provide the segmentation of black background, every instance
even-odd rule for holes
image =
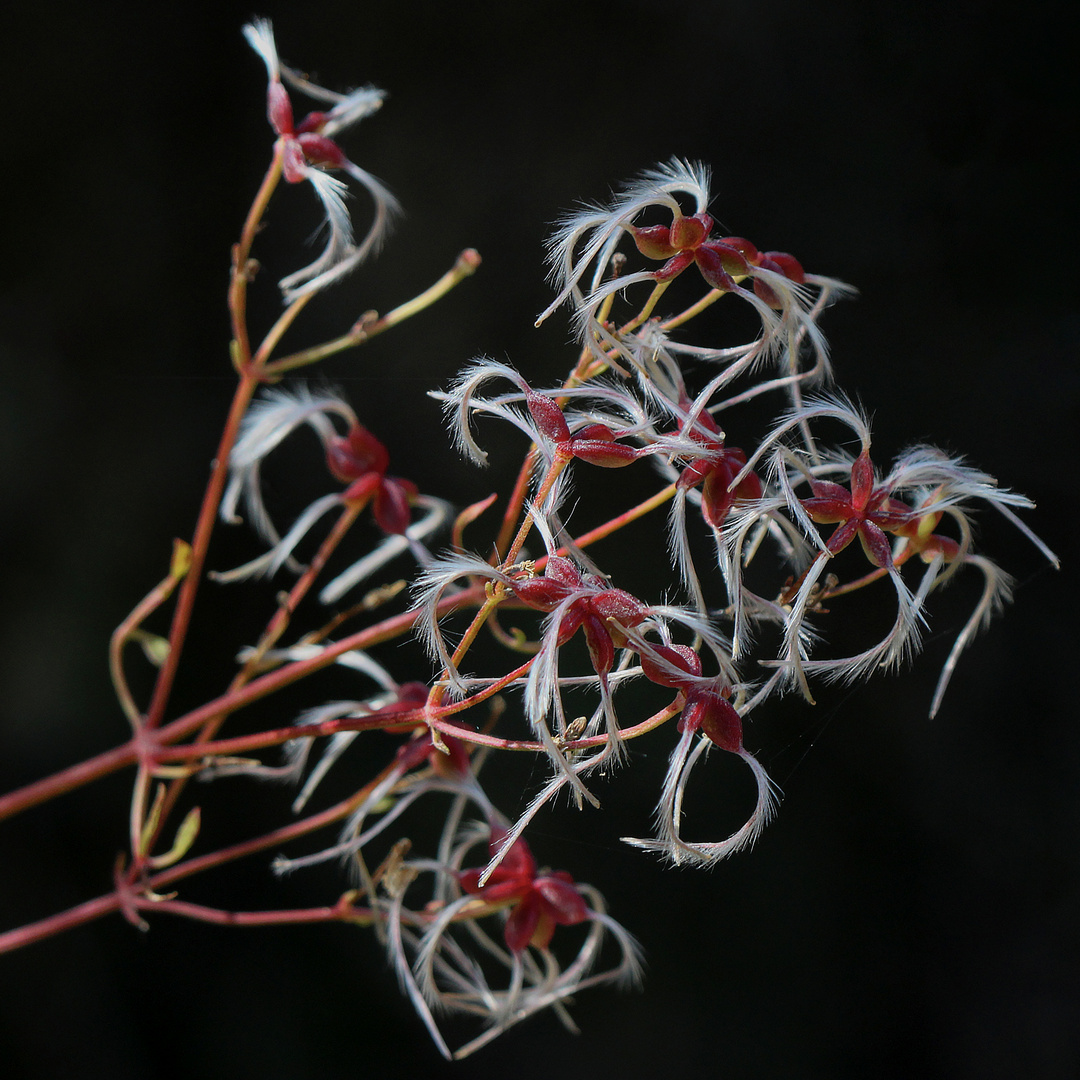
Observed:
[[[755,849],[710,873],[666,872],[616,839],[644,827],[667,745],[660,736],[598,814],[548,813],[533,832],[538,857],[597,884],[646,949],[649,970],[643,993],[587,992],[574,1009],[583,1035],[567,1036],[549,1016],[530,1022],[463,1066],[441,1064],[372,939],[343,927],[233,931],[159,918],[145,936],[115,917],[0,960],[0,1056],[5,1076],[119,1078],[415,1075],[829,1077],[1075,1077],[1079,1058],[1080,749],[1074,703],[1077,366],[1074,69],[1063,4],[673,3],[316,3],[268,3],[284,58],[340,88],[371,80],[392,93],[385,108],[347,140],[348,152],[396,191],[409,213],[382,259],[312,305],[301,340],[338,334],[365,308],[385,310],[427,285],[469,244],[485,256],[481,271],[434,311],[324,370],[393,449],[395,471],[464,502],[494,490],[504,473],[477,474],[454,455],[424,394],[478,353],[508,358],[538,383],[557,378],[572,360],[564,322],[531,328],[547,297],[541,243],[557,212],[674,153],[711,162],[724,227],[858,285],[862,296],[826,317],[840,384],[871,408],[882,457],[919,438],[957,450],[1039,503],[1033,522],[1066,563],[1058,574],[1002,523],[986,517],[983,541],[1020,579],[1015,604],[963,661],[938,719],[925,719],[937,669],[977,590],[970,581],[941,596],[926,653],[911,672],[759,719],[748,740],[786,792],[781,814]],[[268,157],[263,69],[238,32],[252,11],[230,2],[199,10],[114,3],[27,9],[5,35],[4,244],[0,317],[3,597],[0,780],[10,789],[125,739],[109,686],[104,654],[110,631],[164,571],[171,537],[188,535],[231,388],[224,302],[228,252]],[[5,928],[107,891],[112,854],[124,845],[127,778],[115,777],[0,827],[0,907]],[[251,639],[268,592],[207,593],[174,704],[194,706],[224,685],[233,648]],[[239,909],[321,903],[342,886],[330,872],[276,883],[260,860],[184,887],[185,898]],[[308,192],[287,191],[271,216],[253,319],[275,313],[274,279],[298,265],[317,216]],[[238,786],[197,795],[210,808],[204,850],[280,820],[286,793]],[[643,542],[635,557],[643,582],[667,580],[662,546]],[[216,543],[210,564],[233,566],[254,550],[239,532]],[[299,698],[260,718],[286,721]],[[348,697],[344,679],[318,692]],[[729,795],[715,784],[719,819]]]

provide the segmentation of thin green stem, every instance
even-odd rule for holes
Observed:
[[[454,266],[427,290],[381,317],[372,311],[366,314],[344,335],[318,346],[296,352],[266,365],[263,373],[268,377],[278,377],[288,371],[303,367],[363,343],[423,310],[441,298],[462,281],[473,274],[480,265],[480,255],[473,249],[467,249],[459,255]]]

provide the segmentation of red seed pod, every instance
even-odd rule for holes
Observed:
[[[783,305],[775,290],[762,279],[755,277],[753,284],[755,294],[769,306],[775,309],[781,309]],[[780,265],[763,254],[757,265],[761,268],[783,275],[783,271]]]
[[[382,477],[376,473],[366,473],[348,487],[342,494],[342,501],[346,503],[357,503],[366,504],[378,491],[382,483]]]
[[[530,390],[526,390],[526,404],[533,419],[542,433],[556,443],[565,442],[571,435],[562,411],[557,402],[550,398]]]
[[[550,909],[555,921],[561,925],[574,925],[583,921],[588,917],[588,908],[584,899],[575,886],[571,875],[564,871],[556,871],[538,878],[535,883],[535,888]]]
[[[851,495],[848,490],[837,484],[827,481],[813,480],[810,485],[814,493],[813,497],[801,500],[802,505],[811,519],[820,524],[833,523],[846,520],[851,514]]]
[[[702,249],[707,249],[718,256],[725,271],[733,277],[743,277],[750,273],[750,264],[740,250],[724,242],[712,241],[702,245]]]
[[[875,499],[875,518],[882,527],[894,532],[906,534],[906,527],[914,521],[917,533],[926,536],[938,525],[943,515],[939,512],[919,517],[908,504],[886,495],[879,500]]]
[[[506,854],[492,876],[501,874],[507,877],[531,880],[535,877],[537,868],[535,860],[527,843],[523,838],[519,838]],[[507,834],[505,829],[493,826],[489,843],[489,852],[492,858],[499,852]]]
[[[667,261],[664,266],[652,274],[653,279],[659,282],[671,281],[680,274],[695,261],[695,252],[688,251],[677,254]]]
[[[712,250],[702,247],[696,253],[695,260],[700,271],[707,284],[716,289],[727,292],[733,291],[736,287],[736,283],[730,275],[724,270],[721,258]]]
[[[677,482],[677,487],[681,489],[687,489],[697,486],[714,468],[713,462],[708,459],[702,459],[685,467],[682,471]]]
[[[741,480],[734,490],[738,501],[754,501],[762,498],[763,490],[761,481],[755,472],[751,471]]]
[[[284,149],[282,163],[282,174],[287,183],[301,183],[307,180],[310,170],[299,144],[294,139],[287,139]]]
[[[722,448],[724,435],[722,430],[715,420],[707,410],[696,412],[692,425],[688,420],[680,421],[679,430],[694,440],[708,447],[718,449]],[[692,403],[684,394],[679,402],[679,407],[689,412],[692,407]]]
[[[536,891],[530,889],[523,898],[513,909],[507,919],[504,929],[504,941],[512,953],[519,954],[531,943],[540,948],[546,948],[550,941],[554,931],[554,921],[548,917],[545,925],[541,928],[541,920],[544,913],[542,899]]]
[[[740,481],[736,488],[729,490],[732,480],[746,466],[746,455],[739,447],[719,448],[716,455],[699,463],[700,478],[704,480],[702,491],[702,506],[704,519],[712,527],[719,528],[737,500],[751,500],[760,498],[762,493],[761,481],[754,472],[750,472]],[[687,484],[699,482],[692,474],[687,480]]]
[[[730,469],[723,467],[714,467],[706,477],[702,489],[702,510],[704,519],[709,526],[717,529],[722,526],[735,501],[735,492],[727,490],[731,479]]]
[[[582,602],[569,604],[559,624],[557,639],[557,645],[562,646],[572,639],[589,613],[587,606]]]
[[[931,534],[923,543],[919,552],[921,560],[928,563],[940,554],[946,563],[952,562],[959,557],[961,549],[959,544],[953,539],[937,534]]]
[[[401,745],[398,749],[396,755],[396,760],[399,766],[406,770],[414,769],[423,763],[429,756],[433,748],[430,732],[424,731]],[[388,731],[393,732],[395,729],[389,727]]]
[[[856,518],[849,518],[837,527],[826,542],[826,549],[834,555],[845,549],[854,539],[859,532],[860,521]]]
[[[616,437],[615,434],[609,426],[599,423],[594,423],[586,426],[577,430],[574,434],[574,439],[601,440],[610,441],[614,441]]]

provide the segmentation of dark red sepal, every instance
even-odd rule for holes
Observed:
[[[862,509],[867,507],[874,486],[874,469],[867,451],[863,450],[851,465],[851,502],[854,507]]]
[[[564,871],[557,871],[538,878],[535,884],[536,890],[551,910],[555,922],[561,925],[575,925],[585,920],[588,916],[589,909],[584,899],[575,886],[571,875]]]
[[[720,748],[736,754],[742,749],[742,722],[738,712],[719,691],[696,689],[688,693],[679,729],[689,726],[700,729]]]
[[[293,139],[287,139],[284,148],[282,160],[282,174],[287,183],[302,183],[308,179],[310,168],[298,143]]]
[[[283,85],[277,81],[271,81],[268,87],[267,98],[267,110],[269,122],[276,134],[290,137],[293,133],[293,112],[290,98]]]
[[[297,140],[307,160],[314,165],[333,168],[340,168],[347,164],[347,159],[338,145],[332,140],[324,136],[313,133],[306,133],[298,136]]]
[[[607,675],[613,669],[615,658],[615,645],[604,621],[597,614],[587,613],[583,616],[581,624],[583,628],[593,669],[598,675]]]
[[[859,519],[849,517],[836,528],[826,542],[826,548],[831,554],[835,555],[846,548],[855,538],[859,531],[860,523]]]
[[[541,611],[553,611],[569,594],[570,590],[567,585],[548,576],[514,580],[512,585],[515,595],[528,606]]]
[[[540,938],[535,943],[541,948],[547,948],[554,931],[554,922],[549,920],[550,926],[544,928],[544,932],[539,934],[543,903],[539,894],[531,888],[510,913],[504,928],[504,939],[507,946],[513,953],[520,954],[536,937]]]
[[[621,589],[613,588],[603,591],[591,598],[589,606],[601,618],[612,618],[626,626],[635,627],[646,618],[649,610],[648,606],[631,594]]]
[[[308,113],[296,128],[296,134],[303,134],[311,132],[319,132],[328,118],[328,114],[322,111],[315,110]]]
[[[653,273],[652,277],[658,282],[666,282],[672,280],[680,274],[695,261],[695,252],[680,252],[666,262],[663,267]]]
[[[718,239],[717,243],[739,252],[747,263],[754,263],[761,257],[757,247],[745,237],[729,236]]]
[[[665,260],[671,258],[678,250],[670,243],[670,228],[661,225],[638,228],[632,226],[630,230],[639,252],[647,258],[658,260]]]
[[[645,451],[613,441],[574,438],[570,444],[570,450],[574,457],[596,466],[606,468],[621,468],[629,465],[644,455]]]
[[[377,493],[383,482],[382,477],[377,473],[372,472],[365,474],[351,484],[342,494],[342,501],[346,503],[358,503],[365,504]]]
[[[678,670],[673,672],[660,664],[657,659],[645,652],[640,653],[640,663],[644,676],[650,681],[658,685],[678,690],[684,690],[694,686],[694,679],[701,675],[701,662],[697,653],[690,646],[680,645],[656,645],[652,647],[656,656]]]
[[[745,259],[738,250],[723,243],[712,241],[703,244],[695,251],[695,258],[699,269],[706,282],[714,288],[732,292],[736,287],[735,277],[742,277],[748,275],[750,268]]]
[[[712,220],[707,214],[699,214],[690,217],[679,216],[674,219],[670,228],[670,245],[678,250],[695,249],[704,241],[712,227]]]
[[[876,566],[880,568],[891,566],[892,562],[891,545],[882,530],[873,521],[865,520],[860,523],[859,530],[859,538],[864,552],[869,560]]]
[[[580,588],[584,582],[580,572],[571,560],[563,556],[556,555],[549,558],[545,571],[545,577],[571,588]]]
[[[544,435],[556,443],[561,443],[570,438],[569,429],[560,406],[551,398],[538,394],[531,390],[526,390],[526,403],[533,420]]]
[[[389,535],[403,535],[411,522],[411,501],[417,494],[417,487],[410,480],[388,479],[381,483],[376,494],[373,511],[376,522],[383,531]]]
[[[790,253],[775,251],[769,251],[763,253],[787,279],[802,285],[805,281],[805,273],[800,263]]]
[[[331,439],[326,449],[327,465],[334,476],[345,483],[371,472],[384,474],[389,464],[389,455],[384,445],[368,430],[358,425],[349,430],[346,436]]]

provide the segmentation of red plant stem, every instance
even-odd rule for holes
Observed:
[[[245,372],[238,384],[220,441],[212,472],[200,510],[191,547],[191,565],[179,591],[170,631],[168,654],[160,670],[147,713],[146,726],[152,729],[161,724],[175,678],[180,657],[190,622],[196,594],[201,580],[210,539],[227,478],[229,457],[237,436],[242,418],[259,383],[257,376]]]
[[[246,292],[250,269],[249,264],[250,251],[269,201],[281,177],[284,158],[285,142],[279,139],[275,144],[271,163],[250,208],[242,230],[240,240],[233,248],[228,303],[236,352],[233,358],[235,364],[241,368],[251,364],[251,351],[247,328],[246,311]]]
[[[18,949],[92,921],[120,910],[120,898],[116,892],[98,897],[46,918],[17,928],[0,935],[0,954]]]
[[[297,725],[226,739],[190,743],[160,748],[154,756],[159,764],[197,760],[214,756],[233,756],[273,747],[295,739],[327,737],[345,731],[356,732],[400,727],[411,724],[423,725],[425,709],[418,709],[383,716],[377,715],[330,720],[315,724]]]
[[[258,926],[300,924],[340,921],[370,923],[377,917],[371,909],[357,908],[344,904],[304,909],[234,912],[183,901],[141,899],[135,904],[139,910],[172,914],[204,922],[232,926]]]
[[[153,744],[145,736],[161,726],[175,679],[183,647],[190,624],[196,596],[201,581],[210,540],[227,479],[229,458],[238,435],[241,422],[259,382],[258,377],[246,363],[241,369],[241,374],[221,437],[191,543],[190,566],[179,590],[170,629],[168,651],[157,677],[144,723],[134,736],[133,743],[152,754]],[[152,765],[146,753],[140,753],[138,772],[134,788],[130,818],[131,845],[134,857],[141,860],[143,854],[140,836]]]
[[[344,505],[337,521],[331,531],[323,541],[307,569],[295,583],[272,617],[253,654],[230,683],[227,695],[236,693],[248,683],[265,654],[277,641],[287,628],[292,614],[302,601],[328,560],[363,508],[364,503],[350,503]],[[167,818],[184,789],[186,778],[179,778],[171,783],[161,808],[158,826],[142,848],[147,852],[152,849],[165,825]],[[200,745],[210,741],[228,717],[229,712],[223,712],[210,718],[196,737],[195,744]],[[163,760],[159,749],[155,754],[154,762]],[[141,852],[136,857],[137,862],[143,857]]]
[[[382,780],[392,763],[359,792],[326,810],[263,835],[183,862],[147,877],[141,886],[142,893],[156,892],[190,876],[281,844],[329,825],[347,816],[363,799],[371,788]],[[158,902],[146,901],[142,895],[124,897],[119,889],[46,918],[0,934],[0,954],[31,944],[120,910],[129,902],[144,910],[153,910]],[[455,725],[437,719],[432,725],[444,732],[483,745],[492,745],[502,749],[535,751],[542,748],[539,743],[498,739],[481,733],[466,732]],[[640,723],[620,730],[624,739],[640,736],[662,725],[681,711],[682,701],[678,700]],[[597,746],[607,741],[608,735],[599,735],[567,743],[567,750]],[[175,908],[175,914],[192,914]],[[291,920],[266,918],[266,922]]]
[[[121,706],[135,731],[142,726],[143,718],[135,703],[124,675],[123,650],[134,634],[149,616],[168,600],[186,569],[186,565],[178,566],[187,562],[186,545],[174,541],[173,563],[168,576],[152,589],[115,630],[110,640],[109,651],[109,664],[114,688]]]
[[[342,639],[315,657],[289,664],[249,683],[241,689],[224,695],[166,725],[153,735],[153,745],[157,748],[177,742],[216,717],[235,711],[327,666],[345,652],[369,647],[408,632],[415,622],[416,613],[406,612]],[[137,738],[0,797],[0,820],[9,817],[131,765],[138,760]],[[575,541],[581,546],[594,542],[670,497],[670,487],[610,522],[589,531]],[[441,614],[484,600],[483,585],[475,585],[441,601],[437,610]],[[177,759],[170,753],[169,760]]]
[[[117,771],[134,763],[148,738],[153,750],[179,741],[222,713],[233,712],[282,688],[330,665],[341,655],[352,650],[367,648],[409,632],[417,617],[417,612],[409,611],[390,618],[328,646],[317,656],[288,664],[253,681],[239,691],[227,693],[184,715],[151,734],[144,733],[119,746],[0,797],[0,820]],[[467,588],[439,603],[437,611],[441,614],[484,601],[483,584]]]
[[[314,724],[296,725],[223,740],[201,742],[158,748],[155,758],[158,764],[180,762],[212,756],[231,756],[268,748],[299,738],[316,738],[330,736],[343,731],[365,731],[425,724],[433,716],[438,719],[464,712],[487,700],[527,673],[535,658],[530,658],[526,663],[477,692],[461,700],[438,706],[427,706],[388,715],[374,715],[330,720]],[[475,734],[470,729],[453,726],[451,733],[467,741]],[[513,743],[513,749],[530,748],[540,751],[544,749],[541,743]]]
[[[662,505],[674,497],[678,485],[672,483],[656,494],[607,522],[588,531],[574,540],[575,546],[583,548],[608,536]],[[540,569],[547,565],[547,555],[536,560],[536,569]],[[558,548],[558,555],[567,556],[569,549],[565,547]]]
[[[246,293],[249,271],[249,254],[262,217],[281,176],[284,145],[280,139],[275,146],[273,158],[248,214],[239,242],[234,248],[228,299],[233,331],[233,359],[240,377],[222,434],[191,542],[191,558],[188,572],[180,586],[169,635],[169,652],[159,671],[146,717],[146,725],[150,730],[159,727],[163,719],[190,623],[196,595],[201,582],[210,539],[228,474],[229,458],[237,437],[241,421],[262,376],[252,365],[246,321]]]
[[[523,504],[528,490],[529,480],[533,470],[537,453],[533,446],[525,457],[506,507],[502,524],[496,542],[496,558],[499,563],[504,562],[504,555],[511,540]]]
[[[534,501],[536,507],[542,507],[560,475],[572,459],[570,454],[558,449],[555,454],[553,461],[537,490]],[[505,557],[505,562],[513,563],[517,558],[534,522],[534,512],[530,511],[523,521]]]
[[[317,656],[290,664],[253,681],[242,689],[224,695],[166,725],[154,735],[157,748],[177,742],[216,717],[237,710],[329,665],[339,656],[353,649],[366,648],[408,632],[415,621],[415,612],[406,612],[342,639]],[[138,757],[134,738],[129,742],[8,793],[0,797],[0,821],[135,763]],[[437,610],[442,614],[484,599],[483,585],[476,585],[441,601]],[[669,488],[613,520],[624,523],[669,497]],[[611,522],[588,532],[576,541],[581,547],[613,532]]]
[[[247,840],[205,855],[190,859],[145,878],[141,886],[143,891],[157,892],[184,878],[270,848],[317,830],[344,818],[363,800],[372,785],[381,781],[385,773],[385,769],[359,792],[325,810],[256,838]],[[0,954],[34,943],[122,909],[127,898],[135,902],[137,897],[124,897],[119,889],[33,923],[0,934]]]
[[[292,588],[273,616],[257,646],[255,652],[238,675],[230,689],[238,689],[248,681],[265,653],[273,647],[287,628],[291,617],[310,590],[316,579],[366,504],[366,500],[362,502],[349,502],[344,504],[338,519],[303,573],[294,584]]]
[[[461,740],[501,750],[534,752],[547,752],[545,745],[535,741],[501,739],[482,732],[473,732],[441,719],[435,718],[430,721],[430,727]],[[682,702],[678,701],[635,725],[619,729],[619,735],[624,740],[636,738],[654,730],[682,711]],[[610,742],[610,736],[606,733],[565,742],[565,750],[576,750],[600,746]]]

